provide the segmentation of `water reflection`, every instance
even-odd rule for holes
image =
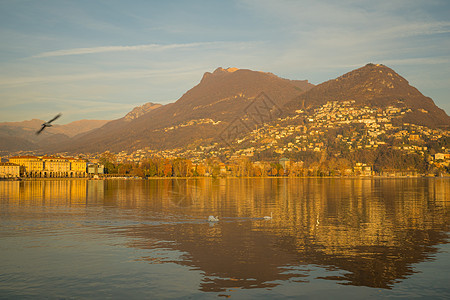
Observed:
[[[414,273],[414,265],[433,258],[437,245],[447,242],[449,227],[449,205],[450,185],[447,179],[276,179],[176,179],[140,181],[114,180],[104,181],[70,180],[11,182],[0,182],[0,203],[4,213],[15,207],[38,206],[98,207],[110,210],[108,216],[114,219],[126,219],[134,222],[118,226],[99,225],[99,232],[126,238],[128,247],[145,250],[145,255],[138,260],[152,264],[176,263],[203,272],[200,290],[218,292],[238,288],[272,288],[284,282],[309,282],[318,278],[311,277],[311,266],[320,266],[328,271],[320,278],[347,285],[391,288],[398,282]],[[168,258],[164,252],[173,250],[184,253],[179,259]],[[207,223],[207,215],[218,215],[221,221],[215,224]],[[273,220],[267,221],[261,218],[273,212]]]

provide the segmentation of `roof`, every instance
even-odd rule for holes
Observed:
[[[8,162],[0,162],[0,166],[18,166],[20,165],[16,164]]]
[[[11,159],[36,159],[41,160],[46,159],[44,160],[53,159],[75,161],[85,162],[86,161],[85,159],[69,157],[65,157],[49,156],[36,156],[26,155],[24,156],[15,156],[8,158]]]

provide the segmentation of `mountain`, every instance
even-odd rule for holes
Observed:
[[[135,108],[122,118],[111,121],[98,128],[78,134],[69,139],[68,132],[59,136],[54,132],[45,130],[47,137],[43,136],[38,145],[27,145],[30,147],[41,146],[46,153],[63,152],[102,152],[108,150],[116,152],[147,148],[156,150],[175,149],[192,149],[217,143],[221,145],[239,142],[242,136],[254,129],[260,129],[269,123],[275,127],[306,124],[310,116],[317,115],[320,107],[329,102],[339,103],[339,109],[347,109],[362,112],[360,124],[369,120],[363,118],[364,111],[371,111],[371,118],[386,115],[394,127],[405,123],[421,125],[431,128],[450,128],[450,117],[441,109],[436,106],[431,98],[426,97],[393,70],[383,65],[369,64],[334,79],[315,86],[304,80],[292,80],[281,78],[271,73],[233,68],[218,68],[213,72],[206,72],[198,84],[188,91],[175,102],[165,105],[147,103]],[[288,131],[280,129],[279,134],[273,137],[264,132],[266,143],[273,145]],[[33,135],[40,120],[28,121],[34,128],[29,132]],[[25,141],[18,141],[14,144],[21,145]],[[286,141],[292,145],[294,141]],[[396,110],[397,114],[389,112]],[[24,137],[16,133],[17,137]]]
[[[8,135],[3,133],[0,133],[0,151],[13,152],[13,151],[26,150],[33,150],[38,148],[39,147],[35,144],[24,138],[13,136]]]
[[[124,120],[125,121],[130,121],[138,118],[148,112],[162,106],[161,104],[157,104],[150,102],[149,102],[139,106],[135,107],[134,109],[125,115]]]
[[[55,125],[49,128],[48,129],[48,133],[63,134],[69,137],[72,137],[82,133],[88,132],[89,131],[100,127],[110,121],[108,120],[79,120],[63,125]]]
[[[444,111],[436,106],[432,99],[421,94],[416,88],[409,85],[408,81],[391,69],[383,65],[377,64],[367,64],[366,66],[352,71],[341,76],[318,85],[291,101],[286,106],[286,110],[291,112],[297,109],[310,109],[324,104],[329,101],[338,101],[355,100],[356,105],[366,105],[383,108],[388,106],[401,107],[405,107],[411,109],[400,120],[406,123],[411,123],[419,125],[423,125],[434,128],[436,127],[449,128],[450,124],[450,118]]]
[[[97,128],[108,122],[107,120],[82,120],[76,121],[63,125],[54,124],[53,126],[48,128],[39,135],[34,134],[37,131],[45,121],[37,119],[33,119],[20,122],[4,122],[0,123],[0,151],[32,150],[51,145],[63,142],[67,142],[70,138]]]
[[[246,107],[262,93],[269,98],[271,103],[280,107],[314,86],[306,81],[296,81],[280,78],[273,74],[243,69],[231,68],[226,69],[218,68],[212,73],[208,72],[204,74],[199,84],[188,91],[176,102],[155,108],[135,119],[125,121],[125,118],[110,122],[102,127],[78,138],[66,146],[61,148],[61,151],[95,152],[108,150],[115,151],[144,148],[149,146],[158,149],[163,149],[190,146],[214,140],[220,131],[235,119],[244,116]]]
[[[95,130],[79,134],[72,139],[74,140],[69,143],[73,147],[77,147],[72,143],[79,143],[83,144],[92,136],[94,136],[92,141],[95,145],[97,144],[96,139],[102,139],[97,135],[102,135],[108,133],[114,133],[119,131],[127,126],[131,122],[136,120],[146,114],[161,107],[163,105],[155,103],[149,102],[142,105],[138,106],[134,108],[123,117],[119,119],[113,120],[108,122],[102,126]]]

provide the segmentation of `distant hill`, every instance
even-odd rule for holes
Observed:
[[[126,127],[130,122],[134,121],[148,113],[159,108],[164,105],[160,104],[149,102],[142,105],[138,106],[134,108],[123,117],[119,119],[113,120],[106,123],[102,126],[95,130],[79,134],[73,138],[69,144],[73,147],[78,147],[74,144],[80,143],[79,145],[83,146],[87,140],[91,139],[92,143],[97,146],[98,140],[102,138],[97,135],[101,135],[110,133],[114,133],[121,129]]]
[[[432,99],[421,94],[416,88],[409,85],[408,81],[386,66],[378,64],[367,64],[366,66],[352,71],[341,76],[318,85],[288,103],[286,111],[293,111],[297,109],[307,109],[316,107],[322,105],[328,101],[338,101],[355,100],[357,105],[368,105],[377,107],[385,107],[391,105],[397,107],[407,107],[412,110],[403,116],[403,122],[411,123],[431,127],[437,127],[448,128],[450,125],[450,117],[441,109],[436,106]]]
[[[109,121],[105,120],[83,120],[75,121],[65,125],[54,124],[53,126],[48,128],[39,135],[34,134],[37,131],[45,121],[37,119],[30,120],[19,122],[4,122],[0,123],[0,151],[34,150],[43,147],[57,143],[66,142],[72,137],[79,134],[84,133],[102,126]]]
[[[110,121],[108,120],[80,120],[69,123],[65,125],[55,125],[49,128],[48,129],[48,133],[61,134],[67,135],[68,137],[72,137],[82,133],[88,132],[89,131],[100,127]]]

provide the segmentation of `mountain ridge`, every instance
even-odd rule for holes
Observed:
[[[383,107],[388,105],[403,106],[411,108],[411,112],[407,113],[402,119],[406,122],[410,122],[431,127],[437,127],[448,128],[450,123],[450,119],[444,110],[437,107],[431,98],[425,96],[414,87],[409,85],[409,82],[390,68],[380,64],[375,64],[369,63],[367,65],[344,74],[335,79],[330,80],[320,84],[290,102],[286,106],[289,110],[313,108],[330,101],[338,101],[355,100],[357,104],[368,105],[373,105]]]
[[[77,120],[64,125],[54,124],[39,135],[34,134],[37,131],[45,121],[37,119],[32,119],[19,122],[0,122],[0,151],[32,150],[41,148],[47,145],[52,145],[57,144],[62,141],[68,141],[69,139],[78,135],[100,127],[110,121],[106,120]]]
[[[320,106],[333,101],[352,101],[358,106],[370,106],[381,110],[389,106],[401,108],[403,112],[395,121],[422,125],[432,128],[450,128],[450,118],[443,110],[436,106],[432,99],[423,95],[404,78],[387,66],[370,63],[366,65],[315,86],[306,80],[292,80],[279,77],[271,73],[234,68],[217,68],[212,72],[205,72],[198,84],[184,93],[177,101],[164,105],[149,102],[135,108],[120,119],[112,120],[92,130],[76,135],[69,139],[62,138],[65,143],[50,142],[44,150],[48,152],[92,152],[132,150],[148,147],[161,150],[182,147],[193,147],[220,142],[220,134],[238,123],[250,130],[257,124],[251,122],[248,115],[249,106],[266,101],[265,105],[270,104],[272,111],[276,108],[284,116],[292,115],[301,110],[312,112]],[[267,100],[259,99],[262,94]],[[30,120],[36,123],[40,120]]]
[[[104,149],[119,150],[125,147],[145,147],[148,143],[158,148],[175,147],[200,142],[200,140],[210,140],[217,135],[217,130],[225,128],[223,124],[210,125],[216,122],[230,122],[235,118],[243,116],[245,108],[262,91],[266,92],[277,105],[283,105],[288,101],[303,92],[299,87],[300,83],[307,89],[313,86],[306,81],[293,81],[278,77],[272,74],[244,69],[226,69],[218,68],[212,73],[206,72],[198,84],[182,95],[176,102],[161,106],[122,126],[116,121],[111,122],[95,131],[83,136],[84,141],[80,139],[75,141],[70,145],[62,150],[76,149],[80,151],[86,149],[90,151],[100,151]],[[191,130],[182,124],[190,121],[198,123],[198,130]],[[170,131],[164,129],[180,125],[180,130]]]

